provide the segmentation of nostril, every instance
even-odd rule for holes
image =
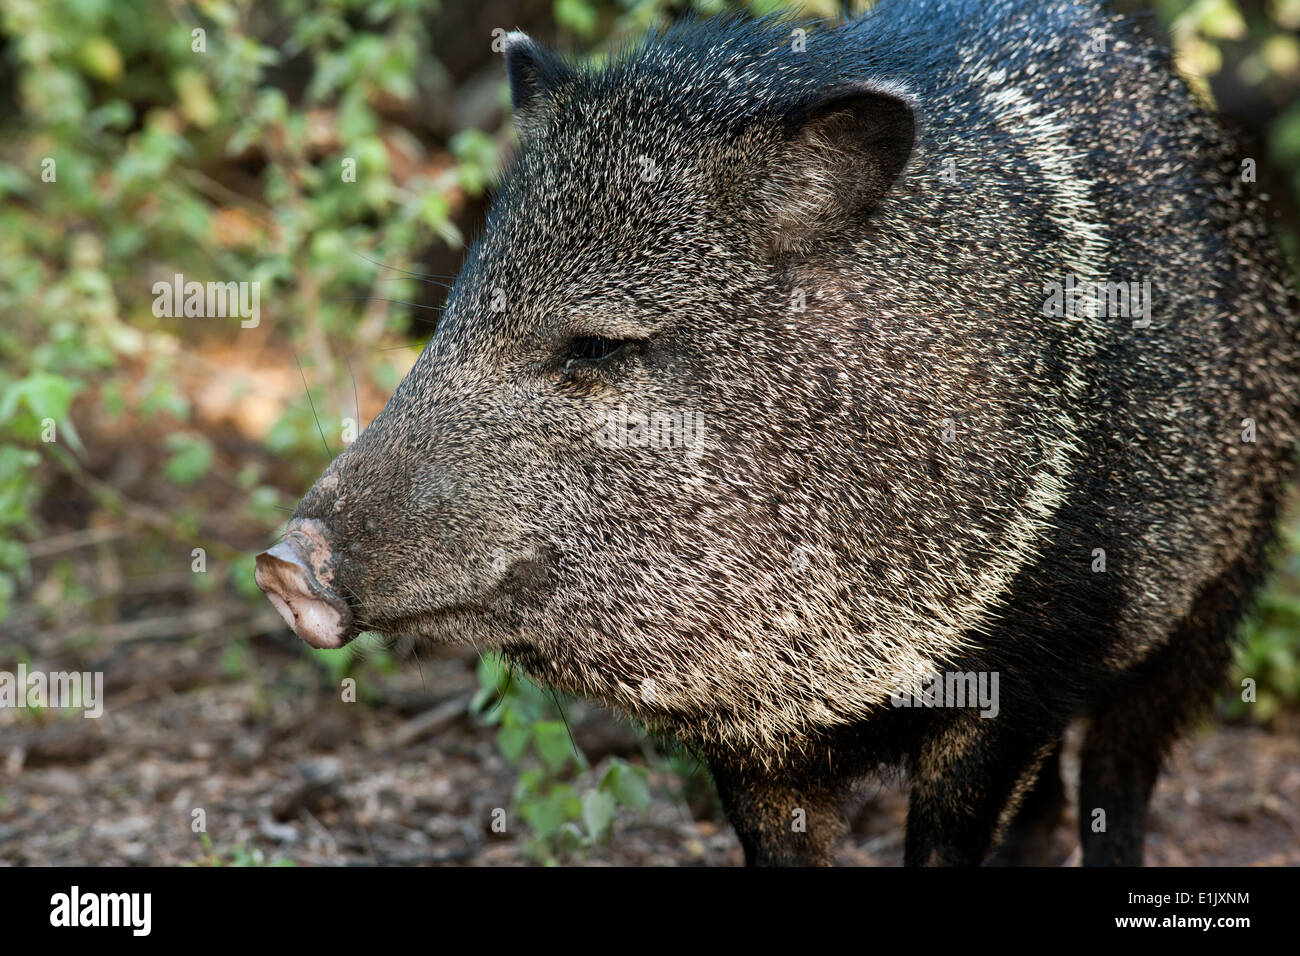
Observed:
[[[352,636],[352,615],[349,605],[333,591],[321,583],[313,569],[310,551],[306,558],[296,545],[302,544],[292,536],[256,557],[255,580],[288,626],[311,646],[319,648],[341,648]]]
[[[331,586],[334,578],[336,557],[330,543],[326,525],[318,519],[301,518],[291,521],[284,543],[289,545],[287,559],[304,565],[311,576],[322,585]],[[267,553],[276,553],[278,546]]]

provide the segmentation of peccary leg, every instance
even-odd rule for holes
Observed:
[[[1142,866],[1147,804],[1153,790],[1168,735],[1164,728],[1152,725],[1141,713],[1143,709],[1139,700],[1128,700],[1126,705],[1107,710],[1094,718],[1086,737],[1081,762],[1078,823],[1084,866]],[[1154,730],[1155,736],[1144,736]]]
[[[1147,809],[1166,750],[1191,715],[1204,703],[1221,677],[1229,656],[1227,641],[1199,640],[1176,640],[1143,663],[1121,694],[1096,711],[1089,726],[1082,753],[1079,793],[1079,831],[1084,866],[1142,866]]]
[[[1066,802],[1065,788],[1061,776],[1060,759],[1061,747],[1059,743],[1039,768],[1036,781],[1021,801],[1018,809],[990,864],[1010,866],[1041,866],[1054,865],[1060,862],[1054,854],[1054,835],[1063,815]]]
[[[904,852],[905,865],[979,866],[995,843],[999,830],[1033,786],[1040,768],[1059,738],[1052,729],[1045,741],[999,733],[1009,717],[983,721],[976,718],[954,722],[948,729],[929,738],[912,757],[912,782]]]
[[[829,780],[818,776],[776,777],[755,773],[740,773],[711,761],[710,766],[723,805],[743,847],[747,866],[795,866],[832,865],[836,843],[846,830],[842,809],[851,781]]]
[[[1148,802],[1153,792],[1163,757],[1174,738],[1200,709],[1206,706],[1223,680],[1231,655],[1229,639],[1258,569],[1255,564],[1243,564],[1226,573],[1202,592],[1188,617],[1165,644],[1135,668],[1105,702],[1095,709],[1082,752],[1079,794],[1079,828],[1083,865],[1141,866]]]

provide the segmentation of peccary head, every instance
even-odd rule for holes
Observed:
[[[763,747],[881,704],[903,665],[923,667],[932,635],[956,627],[992,557],[950,553],[936,543],[954,520],[989,529],[983,543],[993,555],[1006,538],[984,510],[931,515],[912,498],[916,483],[949,487],[957,503],[990,481],[986,465],[945,454],[940,421],[967,400],[972,384],[932,372],[951,342],[937,321],[912,330],[904,349],[880,341],[869,320],[916,308],[894,282],[873,283],[868,248],[875,229],[902,255],[888,212],[916,143],[914,110],[898,87],[851,72],[838,58],[790,51],[789,25],[728,35],[705,26],[674,31],[598,72],[571,66],[517,33],[507,38],[506,61],[521,143],[431,341],[381,413],[298,504],[286,541],[258,558],[258,580],[295,630],[315,647],[338,647],[366,628],[502,649],[546,683],[594,697],[692,739]],[[933,614],[946,601],[955,620]]]

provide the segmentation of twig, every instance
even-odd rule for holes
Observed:
[[[132,522],[152,529],[175,541],[192,546],[199,544],[211,551],[222,560],[230,561],[242,557],[244,552],[218,541],[209,540],[197,541],[192,533],[183,530],[174,522],[129,499],[118,489],[88,473],[74,457],[60,447],[50,445],[48,451],[64,468],[72,479],[95,496],[100,504],[127,518]]]
[[[130,527],[125,524],[82,529],[31,542],[24,542],[23,546],[30,559],[42,558],[72,550],[103,543],[123,537],[130,533]]]
[[[392,735],[390,741],[390,746],[394,748],[403,747],[436,733],[447,727],[466,714],[471,700],[471,695],[463,695],[451,699],[401,724]]]
[[[267,611],[248,617],[243,605],[231,603],[212,607],[202,607],[182,614],[157,616],[109,626],[99,629],[97,633],[99,640],[109,644],[120,644],[143,641],[177,639],[189,637],[195,634],[229,628],[235,618],[252,627],[276,629],[284,623],[275,611]]]

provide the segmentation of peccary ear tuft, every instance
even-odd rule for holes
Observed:
[[[760,209],[771,232],[772,252],[777,255],[809,251],[819,239],[841,231],[865,218],[899,177],[912,152],[915,139],[915,116],[909,103],[892,92],[863,86],[839,89],[794,112],[787,120],[785,145],[776,158],[760,195]]]
[[[544,122],[555,90],[571,77],[571,70],[556,54],[541,47],[522,31],[513,31],[504,37],[504,47],[509,85],[516,124],[521,139],[525,139]]]

